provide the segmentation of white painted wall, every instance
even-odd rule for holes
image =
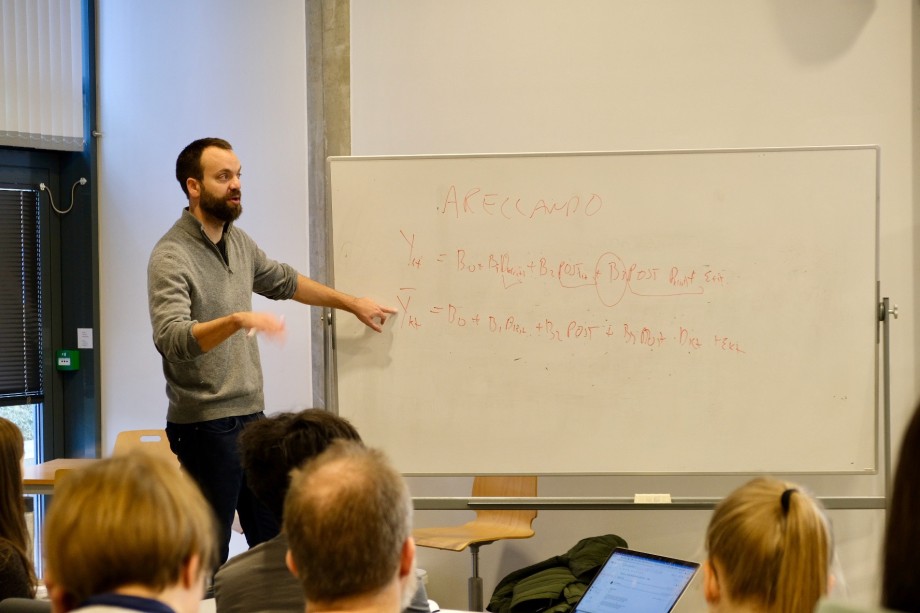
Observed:
[[[270,256],[307,272],[306,30],[303,0],[273,0],[269,3],[246,0],[153,0],[147,1],[97,0],[98,28],[99,145],[100,342],[104,451],[111,449],[115,434],[122,429],[164,427],[167,406],[159,355],[153,347],[146,300],[146,265],[151,248],[179,216],[187,202],[174,177],[175,160],[181,149],[192,140],[206,136],[221,136],[232,143],[243,165],[243,215],[238,222]],[[273,302],[256,297],[254,308],[286,315],[289,336],[283,345],[264,341],[261,346],[268,411],[294,410],[311,403],[309,314],[303,306],[292,302]]]
[[[549,0],[426,2],[419,0],[352,0],[352,154],[359,155],[658,149],[874,144],[882,147],[881,290],[901,307],[892,336],[892,402],[895,442],[917,399],[916,286],[913,267],[917,226],[913,191],[912,26],[916,4],[908,0],[646,0],[580,0],[563,4]],[[613,532],[625,537],[633,547],[698,559],[709,512],[541,512],[535,523],[537,535],[528,541],[495,543],[481,550],[481,567],[487,600],[497,581],[513,569],[563,552],[584,536]],[[877,597],[878,553],[885,514],[877,511],[833,511],[843,577],[852,598],[868,604]],[[637,490],[721,496],[742,479],[725,477],[702,481],[675,478],[639,479],[542,479],[541,495],[628,496]],[[430,595],[446,608],[465,608],[469,555],[422,549],[419,564],[428,571]],[[880,495],[882,481],[804,477],[825,495]],[[413,479],[415,495],[466,495],[470,480]],[[419,526],[465,521],[472,514],[428,511],[416,515]],[[698,581],[679,610],[705,610]],[[834,444],[816,434],[816,444]],[[563,454],[568,441],[553,447]]]

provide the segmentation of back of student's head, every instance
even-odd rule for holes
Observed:
[[[917,562],[920,545],[920,475],[917,470],[920,465],[920,407],[918,407],[906,429],[901,446],[890,499],[883,553],[882,605],[890,609],[908,612],[920,612],[920,567]]]
[[[46,573],[57,589],[64,593],[69,604],[75,607],[90,596],[112,591],[125,585],[139,585],[156,592],[178,583],[183,569],[196,556],[202,569],[212,569],[216,559],[214,519],[196,484],[182,471],[167,460],[142,452],[130,453],[102,460],[70,473],[57,484],[45,525],[45,541]]]
[[[296,413],[281,413],[251,422],[245,427],[239,438],[241,458],[248,485],[253,492],[280,520],[289,483],[291,471],[324,451],[333,440],[346,439],[361,442],[360,436],[352,424],[345,419],[323,409],[307,409]]]
[[[351,441],[337,440],[322,454],[294,472],[284,509],[284,529],[291,554],[308,601],[329,602],[379,591],[398,575],[404,546],[410,537],[412,505],[408,489],[401,475],[391,466],[382,453]]]
[[[29,554],[29,536],[25,520],[25,511],[23,495],[21,465],[24,453],[24,440],[20,429],[12,422],[4,418],[0,418],[0,540],[12,548],[29,574],[31,582],[36,583]]]
[[[771,478],[757,478],[735,490],[716,507],[705,536],[709,560],[714,566],[720,590],[731,602],[756,607],[763,611],[788,613],[811,612],[822,595],[827,592],[832,543],[828,521],[820,504],[799,486]]]

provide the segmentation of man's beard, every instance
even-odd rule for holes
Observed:
[[[242,206],[229,203],[229,198],[241,196],[241,190],[232,190],[225,196],[221,197],[215,196],[202,186],[202,190],[199,200],[200,209],[217,220],[224,222],[233,222],[242,214]]]

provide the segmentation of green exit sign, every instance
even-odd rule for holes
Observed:
[[[66,371],[72,371],[79,370],[80,363],[78,350],[71,350],[63,349],[56,352],[56,366],[57,370]]]

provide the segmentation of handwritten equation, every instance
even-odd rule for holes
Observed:
[[[406,247],[405,266],[420,270],[435,266],[444,271],[462,275],[492,275],[497,279],[500,289],[508,290],[531,281],[549,281],[551,285],[562,289],[595,288],[599,302],[608,307],[616,306],[627,294],[642,297],[668,297],[703,294],[710,288],[722,288],[728,283],[725,272],[706,265],[697,267],[661,266],[626,261],[615,253],[607,251],[588,261],[543,256],[535,257],[518,257],[509,252],[475,253],[465,248],[442,249],[432,255],[419,254],[415,233],[399,230]]]
[[[655,350],[670,348],[685,349],[691,352],[707,349],[742,355],[747,353],[746,348],[739,339],[721,332],[703,332],[677,324],[667,329],[644,323],[603,320],[588,321],[581,319],[562,320],[528,315],[487,313],[449,303],[419,307],[413,303],[413,288],[402,288],[398,300],[402,314],[400,326],[411,331],[420,331],[424,329],[455,330],[459,332],[479,333],[512,338],[517,337],[557,343],[569,342],[584,343],[617,342],[630,346]]]

